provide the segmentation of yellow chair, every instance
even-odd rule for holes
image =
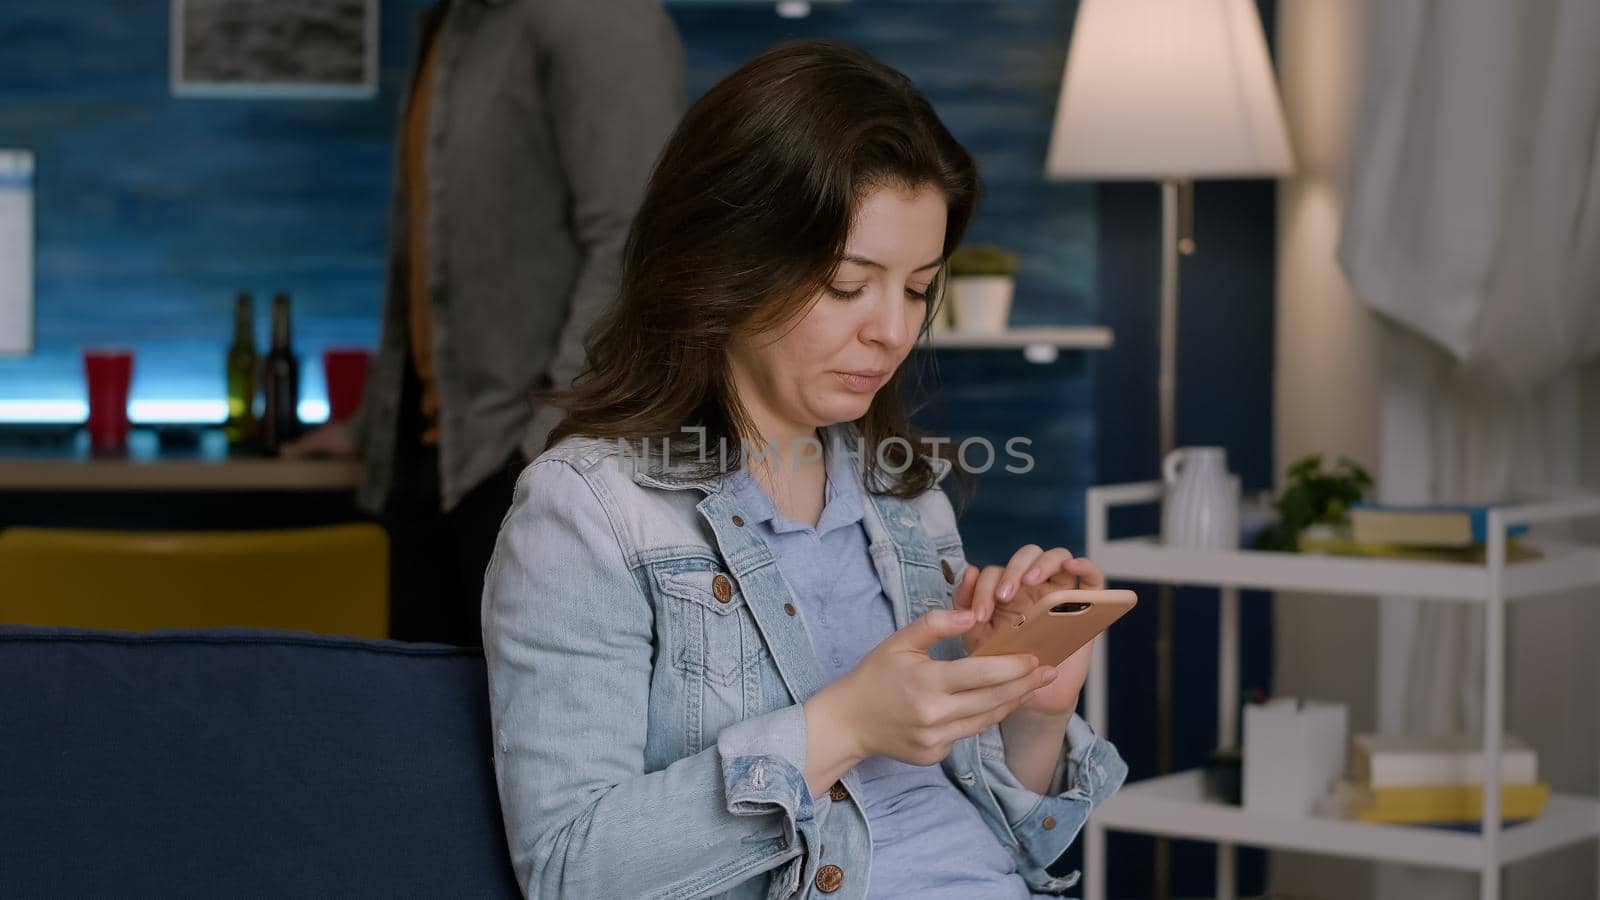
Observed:
[[[388,634],[388,546],[385,531],[370,523],[280,530],[182,532],[12,528],[0,532],[0,623],[124,630],[232,627],[280,629],[381,638]]]

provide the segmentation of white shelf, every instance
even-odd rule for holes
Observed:
[[[1262,815],[1205,795],[1201,771],[1188,771],[1125,785],[1093,813],[1098,824],[1108,829],[1377,861],[1408,863],[1472,871],[1481,870],[1488,852],[1480,835],[1438,829],[1375,824],[1310,816]],[[1499,857],[1502,864],[1529,858],[1567,845],[1600,836],[1600,801],[1582,796],[1553,794],[1540,818],[1502,830]]]
[[[1088,495],[1089,554],[1110,578],[1147,582],[1325,594],[1412,596],[1481,604],[1494,594],[1495,577],[1489,565],[1245,550],[1223,551],[1165,547],[1153,536],[1106,540],[1105,517],[1110,507],[1158,501],[1164,488],[1158,482],[1091,488]],[[1499,585],[1507,600],[1554,594],[1600,583],[1600,547],[1552,542],[1525,542],[1526,546],[1542,551],[1545,558],[1507,564]],[[1507,523],[1550,520],[1600,514],[1600,500],[1590,499],[1508,508],[1501,513]]]
[[[1034,347],[1047,347],[1062,350],[1103,350],[1113,346],[1113,334],[1110,328],[1102,326],[1042,326],[1013,328],[1000,332],[981,333],[954,331],[935,333],[930,336],[932,347],[940,349],[1026,349]]]
[[[1507,610],[1510,600],[1600,587],[1600,547],[1529,540],[1545,556],[1524,562],[1478,564],[1235,550],[1210,551],[1163,547],[1154,537],[1108,540],[1109,516],[1114,507],[1159,503],[1165,492],[1161,481],[1095,487],[1088,491],[1086,552],[1111,579],[1218,587],[1218,735],[1236,735],[1239,721],[1240,588],[1296,593],[1424,597],[1473,604],[1483,623],[1483,753],[1498,755],[1504,731]],[[1600,835],[1600,800],[1588,796],[1553,795],[1539,819],[1484,835],[1305,816],[1263,815],[1203,796],[1203,774],[1191,771],[1126,785],[1091,815],[1086,830],[1085,900],[1105,900],[1105,830],[1123,830],[1207,841],[1217,845],[1216,898],[1234,900],[1233,847],[1239,844],[1373,860],[1433,866],[1479,873],[1479,900],[1499,900],[1499,867]],[[1600,517],[1600,497],[1591,496],[1490,510],[1488,517],[1491,557],[1502,560],[1510,527]],[[1108,643],[1098,637],[1086,687],[1090,725],[1103,734],[1107,728]],[[1491,777],[1486,793],[1498,816],[1498,778]]]
[[[1424,597],[1470,603],[1484,603],[1492,584],[1487,565],[1256,551],[1201,551],[1164,547],[1152,536],[1105,542],[1092,557],[1109,578],[1179,585],[1187,584],[1326,594],[1363,595],[1389,594]],[[1543,551],[1546,558],[1507,565],[1504,579],[1505,597],[1515,599],[1559,592],[1600,582],[1600,551],[1592,547],[1545,543],[1526,545]]]

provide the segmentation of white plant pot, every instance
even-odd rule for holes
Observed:
[[[1010,276],[960,276],[952,278],[949,285],[955,330],[969,333],[998,333],[1006,330],[1014,291],[1014,278]]]

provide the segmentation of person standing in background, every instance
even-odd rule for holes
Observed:
[[[534,392],[567,387],[584,365],[584,335],[617,294],[622,247],[653,163],[686,106],[681,42],[658,0],[443,0],[421,16],[419,51],[399,126],[382,335],[358,412],[349,424],[332,423],[285,447],[285,456],[362,455],[367,469],[360,506],[381,516],[390,535],[391,637],[477,645],[483,576],[520,470],[539,453],[562,412],[532,402]]]

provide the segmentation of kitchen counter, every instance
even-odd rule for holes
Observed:
[[[206,492],[299,491],[352,491],[361,484],[362,462],[352,459],[285,460],[256,454],[231,452],[220,429],[133,429],[126,454],[99,457],[90,452],[86,433],[80,428],[42,427],[12,427],[0,432],[0,492],[96,492],[187,491]]]

